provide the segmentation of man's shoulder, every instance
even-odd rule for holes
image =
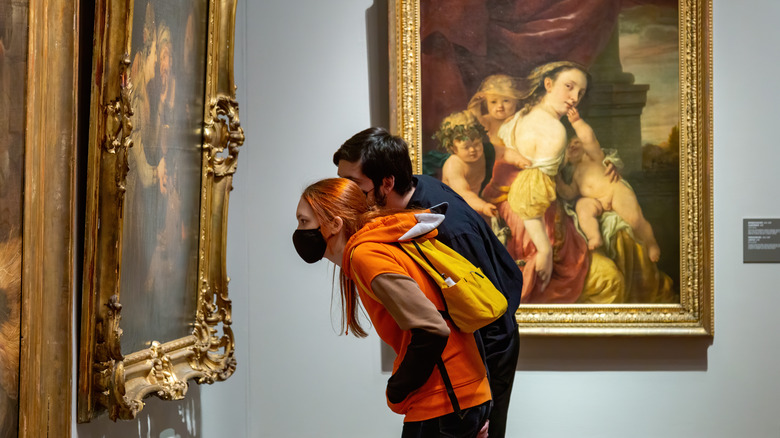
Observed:
[[[410,206],[412,205],[424,208],[428,208],[445,202],[449,204],[445,217],[445,220],[439,228],[440,232],[451,239],[460,234],[480,234],[480,229],[487,226],[483,218],[472,209],[464,199],[448,186],[434,177],[423,175],[415,176],[417,184],[415,192],[410,202]]]
[[[426,203],[422,207],[429,207],[444,202],[456,203],[465,202],[457,193],[448,186],[439,180],[431,176],[425,175],[415,175],[416,185],[416,189],[412,198],[412,202]]]

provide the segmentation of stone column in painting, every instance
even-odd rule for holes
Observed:
[[[623,71],[620,59],[618,25],[615,30],[608,45],[590,68],[593,83],[589,87],[586,107],[584,112],[588,121],[594,129],[602,148],[613,148],[618,150],[625,166],[622,173],[626,175],[642,169],[641,115],[646,104],[649,85],[643,84],[634,84],[634,75]]]

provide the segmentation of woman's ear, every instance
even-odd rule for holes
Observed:
[[[544,80],[544,85],[547,92],[548,90],[548,92],[552,89],[553,83],[553,79],[549,77],[545,77]]]
[[[343,229],[344,223],[342,218],[338,216],[337,216],[330,222],[329,227],[332,234],[337,234]]]

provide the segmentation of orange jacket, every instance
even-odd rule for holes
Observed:
[[[443,215],[433,214],[398,213],[376,219],[365,226],[350,238],[346,244],[342,266],[343,272],[356,283],[360,299],[380,338],[394,349],[397,355],[393,367],[394,375],[403,361],[412,336],[411,330],[402,330],[371,289],[372,282],[378,274],[396,274],[411,277],[430,301],[440,310],[444,309],[443,299],[437,286],[421,267],[393,242],[409,239],[420,236],[433,237],[438,233],[434,228],[443,220]],[[479,405],[491,399],[489,385],[482,359],[479,354],[473,335],[459,331],[447,320],[451,332],[441,355],[462,409]],[[422,386],[412,392],[396,405],[388,400],[388,405],[394,412],[405,415],[404,422],[421,421],[442,416],[454,411],[438,368],[434,368],[430,375]]]

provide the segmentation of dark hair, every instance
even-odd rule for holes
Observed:
[[[384,178],[392,176],[395,181],[393,190],[400,195],[406,194],[413,186],[411,161],[407,144],[401,137],[390,134],[386,129],[379,127],[372,127],[357,133],[345,142],[334,154],[333,163],[337,166],[342,159],[352,163],[360,161],[362,173],[373,182],[375,193],[377,195]]]

